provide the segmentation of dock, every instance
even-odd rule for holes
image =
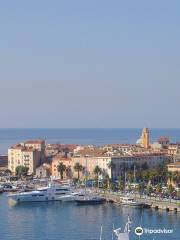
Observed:
[[[146,208],[147,206],[156,210],[161,209],[167,211],[172,211],[176,213],[180,213],[180,202],[179,200],[167,199],[158,198],[145,196],[145,195],[134,194],[130,194],[129,197],[134,199],[136,201],[142,203],[142,206]],[[106,199],[107,202],[111,202],[121,205],[122,199],[127,195],[114,192],[107,192],[99,191],[98,194]]]

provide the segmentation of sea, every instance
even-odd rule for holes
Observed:
[[[79,206],[74,203],[51,202],[45,203],[27,203],[16,205],[12,204],[8,199],[7,194],[4,193],[0,195],[0,240],[100,240],[100,228],[102,227],[102,233],[101,240],[108,240],[117,239],[112,234],[112,230],[119,227],[123,230],[128,217],[130,216],[132,223],[130,235],[130,240],[140,239],[149,240],[180,240],[180,213],[168,212],[162,210],[144,209],[140,209],[128,207],[123,207],[108,203],[102,205],[90,206]],[[140,136],[142,129],[0,129],[0,154],[7,154],[7,149],[13,144],[30,139],[43,138],[50,143],[94,144],[101,145],[108,143],[135,143]],[[150,129],[150,134],[151,142],[155,141],[161,136],[169,136],[171,142],[176,142],[180,141],[180,129]],[[140,237],[135,234],[135,228],[142,227],[144,232]],[[152,233],[144,233],[147,228]],[[161,233],[165,231],[170,233]]]
[[[111,143],[130,143],[135,144],[141,135],[142,129],[135,128],[129,129],[113,128],[109,129],[109,128],[104,129],[104,128],[73,129],[56,129],[0,129],[0,154],[7,154],[7,149],[14,144],[22,142],[26,140],[34,139],[39,138],[45,139],[47,143],[81,144],[90,144],[101,145]],[[150,129],[150,141],[153,142],[157,141],[159,137],[164,136],[168,136],[173,143],[180,142],[180,129],[159,129]]]

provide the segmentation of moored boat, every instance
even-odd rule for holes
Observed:
[[[103,198],[95,196],[83,196],[85,197],[76,198],[75,201],[77,204],[88,205],[93,205],[105,203],[106,200]]]
[[[51,182],[52,183],[49,183],[47,187],[43,187],[39,188],[36,190],[28,192],[22,192],[8,195],[8,197],[16,202],[20,203],[21,202],[33,202],[52,201],[60,201],[66,197],[70,198],[72,193],[71,187],[66,185],[66,186],[58,184],[55,184]]]
[[[143,205],[143,203],[135,201],[134,198],[129,197],[127,196],[128,197],[123,197],[121,201],[121,204],[127,206],[142,207]]]

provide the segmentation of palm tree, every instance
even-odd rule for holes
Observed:
[[[96,176],[99,177],[99,176],[102,172],[101,168],[99,166],[95,166],[95,167],[93,171]]]
[[[168,191],[171,196],[172,192],[173,194],[174,188],[171,183],[168,187]]]
[[[62,181],[63,179],[63,175],[66,170],[66,166],[62,163],[64,162],[60,162],[57,167],[57,171],[60,173],[61,179]]]
[[[171,184],[172,182],[173,176],[172,172],[168,172],[167,176],[168,176],[169,183]]]
[[[121,192],[122,191],[124,186],[123,185],[123,180],[121,176],[119,176],[118,179],[118,188]]]
[[[115,170],[115,165],[111,160],[107,165],[108,167],[111,171],[111,180],[112,178],[112,172],[114,168]]]
[[[95,167],[93,171],[96,176],[96,177],[98,184],[98,188],[99,186],[99,176],[102,172],[102,170],[98,165],[96,166]]]
[[[159,193],[163,192],[162,191],[162,187],[160,183],[158,184],[157,184],[156,188],[156,192]]]
[[[83,166],[78,162],[76,164],[75,162],[74,169],[78,174],[78,181],[80,177],[80,172],[84,171],[83,170]]]

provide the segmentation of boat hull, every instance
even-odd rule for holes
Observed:
[[[92,199],[88,200],[80,199],[82,200],[78,199],[80,200],[75,200],[75,202],[79,205],[94,205],[101,204],[105,203],[105,199]]]

